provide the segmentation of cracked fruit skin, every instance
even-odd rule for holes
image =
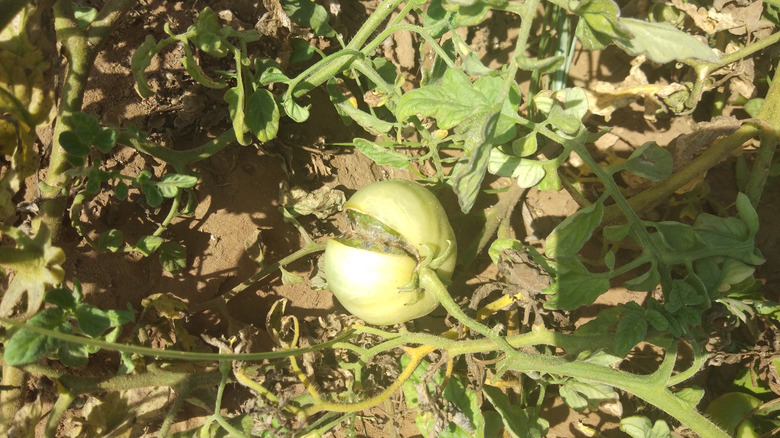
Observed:
[[[329,288],[346,310],[370,324],[390,325],[407,321],[426,315],[435,309],[439,303],[429,292],[420,289],[416,280],[416,270],[420,262],[439,258],[434,268],[437,275],[445,282],[451,278],[456,262],[456,247],[455,237],[442,206],[433,194],[421,186],[405,180],[387,180],[370,184],[357,191],[345,205],[350,228],[343,236],[328,240],[324,256],[324,273]],[[429,248],[433,252],[432,256],[428,254]],[[446,250],[447,256],[441,259]]]

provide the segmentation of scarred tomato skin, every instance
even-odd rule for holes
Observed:
[[[417,266],[431,249],[435,258],[447,253],[436,269],[436,273],[445,281],[450,279],[455,268],[456,256],[455,237],[444,210],[436,197],[424,187],[406,180],[385,180],[368,185],[357,191],[345,205],[345,210],[351,210],[369,216],[400,235],[411,245],[411,252],[383,252],[370,245],[363,246],[334,239],[328,241],[324,257],[324,272],[328,287],[348,311],[368,323],[378,325],[389,325],[404,322],[426,315],[436,308],[439,303],[431,294],[416,287],[413,280]]]

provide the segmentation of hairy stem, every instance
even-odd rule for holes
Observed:
[[[214,306],[221,303],[226,303],[235,296],[266,276],[287,265],[305,256],[325,250],[326,242],[321,243],[313,243],[305,246],[299,250],[276,262],[263,268],[259,272],[224,294],[208,301],[190,306],[190,311],[194,313]]]

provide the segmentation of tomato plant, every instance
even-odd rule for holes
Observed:
[[[98,9],[64,0],[35,2],[9,1],[0,13],[0,149],[5,157],[0,185],[0,263],[5,271],[0,307],[2,379],[0,431],[29,434],[40,422],[43,436],[57,436],[67,417],[71,435],[134,434],[147,422],[124,420],[160,412],[156,434],[169,437],[186,400],[207,410],[203,424],[181,436],[316,436],[332,430],[350,436],[363,415],[400,397],[415,412],[415,425],[424,436],[545,436],[553,426],[545,414],[552,398],[581,413],[609,406],[621,416],[620,429],[632,436],[667,437],[674,431],[713,437],[752,433],[748,415],[758,404],[747,395],[726,395],[702,412],[699,405],[707,392],[691,380],[749,342],[728,342],[744,328],[751,343],[772,346],[780,311],[756,273],[763,263],[761,201],[777,177],[776,149],[780,130],[780,82],[777,78],[778,2],[618,2],[611,0],[380,1],[351,29],[338,22],[340,4],[293,0],[263,2],[266,12],[255,27],[232,18],[231,10],[200,9],[186,25],[174,19],[146,36],[123,62],[139,102],[153,108],[171,83],[186,82],[215,107],[204,119],[223,111],[228,121],[173,147],[165,135],[86,111],[85,97],[97,58],[121,22],[138,24],[155,15],[149,5],[127,0],[108,0]],[[256,232],[246,246],[257,272],[214,297],[181,300],[168,291],[148,293],[124,310],[99,308],[82,293],[78,270],[68,265],[63,236],[79,241],[96,261],[113,253],[129,263],[156,256],[159,276],[178,279],[194,274],[191,260],[211,255],[203,247],[181,240],[176,229],[205,221],[204,172],[226,175],[230,170],[211,170],[205,163],[239,147],[269,148],[296,137],[286,134],[321,115],[320,91],[326,93],[339,119],[356,134],[347,143],[325,145],[360,155],[386,175],[402,171],[417,181],[390,179],[361,185],[349,199],[333,184],[306,191],[279,180],[281,198],[262,206],[264,218],[277,213],[281,223]],[[341,304],[319,318],[305,318],[284,296],[262,309],[266,327],[238,324],[228,308],[242,292],[277,274],[281,284],[330,289]],[[603,148],[617,126],[613,120],[642,101],[642,121],[658,128],[658,139],[634,143],[624,152]],[[566,193],[577,206],[542,233],[522,200],[532,193]],[[571,69],[579,56],[631,62],[624,81],[575,81]],[[778,397],[776,360],[755,348],[731,360],[759,373],[771,413]],[[497,19],[510,24],[498,63],[472,46]],[[145,232],[134,235],[109,218],[89,215],[97,202],[137,207],[126,221],[146,224]],[[46,418],[40,419],[43,401],[22,405],[26,378],[55,380]],[[295,250],[269,263],[262,238],[292,231],[301,234]],[[731,190],[713,194],[706,176],[735,155]],[[195,337],[186,330],[189,318],[218,315],[229,329]],[[661,140],[670,123],[705,119],[703,125],[672,140]],[[99,359],[110,354],[117,371],[94,377],[78,369]],[[252,395],[240,412],[225,408],[226,395],[237,388]],[[308,280],[289,265],[325,251]],[[388,55],[408,37],[411,65]],[[157,165],[144,167],[120,161],[122,150]],[[621,414],[628,396],[649,416]],[[162,58],[176,60],[179,70],[166,76],[157,65]],[[719,414],[736,400],[741,408],[736,423]],[[343,209],[347,227],[338,232],[330,218]],[[616,287],[624,292],[618,301],[599,304]],[[158,112],[188,110],[193,100]],[[304,145],[296,151],[324,155],[324,151]],[[660,214],[654,206],[686,206]],[[256,186],[258,195],[277,189]],[[177,116],[171,127],[187,125]]]

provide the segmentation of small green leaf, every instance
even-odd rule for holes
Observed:
[[[501,144],[509,141],[516,135],[515,122],[520,98],[519,91],[513,87],[504,102],[496,102],[503,87],[503,79],[496,77],[480,77],[473,84],[466,73],[456,69],[448,69],[440,80],[432,84],[411,90],[402,96],[395,111],[396,117],[400,123],[412,116],[419,115],[436,119],[438,128],[446,130],[455,128],[456,132],[465,133],[472,147],[480,143],[485,137],[484,127],[488,125],[487,119],[497,112],[501,115],[495,123],[493,138],[493,144]]]
[[[622,38],[614,40],[616,44],[627,53],[633,56],[645,54],[650,61],[661,64],[676,61],[682,61],[693,59],[714,63],[719,63],[720,59],[710,47],[701,41],[668,23],[657,23],[628,18],[619,18],[618,22],[620,27],[631,34],[631,38]]]
[[[152,96],[153,92],[149,86],[145,73],[145,69],[151,64],[151,60],[157,52],[157,42],[151,34],[146,36],[145,40],[132,55],[131,62],[131,68],[136,84],[136,90],[142,98],[148,98]]]
[[[163,200],[163,196],[162,193],[155,183],[147,182],[141,184],[140,187],[142,192],[145,196],[147,204],[151,207],[155,208],[161,205]]]
[[[155,185],[163,197],[168,198],[172,198],[176,196],[180,189],[194,187],[198,181],[198,177],[193,175],[175,174],[167,174],[159,181]]]
[[[245,134],[249,128],[246,123],[245,118],[244,91],[242,87],[236,86],[227,90],[223,96],[223,98],[228,105],[228,108],[233,127],[236,137],[238,143],[245,146],[251,143],[251,142]]]
[[[512,154],[517,157],[526,157],[536,153],[538,146],[536,131],[534,131],[512,142],[511,146],[512,150]]]
[[[305,121],[309,118],[309,113],[308,106],[304,107],[297,104],[288,93],[284,98],[282,103],[286,114],[294,121],[298,123],[301,123]]]
[[[306,0],[287,0],[282,2],[282,6],[285,12],[296,24],[313,29],[317,36],[331,37],[337,34],[329,24],[329,16],[324,7],[312,1]]]
[[[490,160],[490,152],[493,146],[490,142],[486,142],[476,147],[466,159],[462,160],[465,164],[454,177],[454,189],[462,212],[468,213],[475,203]]]
[[[754,118],[758,117],[758,114],[761,108],[764,104],[765,99],[758,97],[748,100],[744,105],[744,109],[750,116]]]
[[[247,126],[261,142],[266,142],[276,137],[279,127],[280,111],[271,92],[263,88],[259,88],[251,94],[247,100],[246,107],[246,115],[245,122]]]
[[[627,224],[615,225],[608,225],[603,228],[603,232],[604,236],[607,240],[614,241],[621,241],[626,238],[629,234],[631,230],[631,223],[625,223]]]
[[[377,135],[390,131],[394,125],[354,106],[353,101],[346,96],[341,90],[340,84],[341,80],[333,78],[327,82],[327,89],[330,98],[346,125],[353,120],[370,133]]]
[[[536,186],[544,180],[548,173],[545,169],[545,167],[540,161],[525,159],[521,159],[511,175],[516,178],[516,184],[522,188],[528,188]],[[540,186],[539,190],[544,190]]]
[[[216,80],[207,75],[206,73],[194,58],[190,47],[191,46],[184,44],[185,56],[181,60],[182,64],[191,77],[199,84],[205,87],[215,89],[221,89],[226,87],[227,83],[223,80]]]
[[[281,267],[280,267],[282,282],[285,285],[293,285],[301,282],[305,279],[302,276],[292,273]]]
[[[147,257],[156,251],[164,241],[162,237],[150,235],[141,236],[134,247],[134,249],[140,252]]]
[[[605,254],[604,258],[604,262],[606,266],[610,271],[614,270],[616,261],[616,257],[614,252],[613,251],[609,251]]]
[[[75,307],[76,301],[71,291],[65,288],[57,288],[47,292],[45,296],[44,301],[50,304],[52,304],[64,309],[70,309]]]
[[[469,421],[470,430],[481,430],[485,425],[485,421],[480,408],[478,398],[476,393],[464,384],[460,378],[455,377],[448,380],[446,385],[442,393],[442,397],[453,404]]]
[[[694,229],[690,226],[679,222],[667,221],[653,223],[650,225],[658,231],[657,236],[653,236],[655,241],[659,244],[659,247],[666,247],[669,251],[676,252],[690,251],[696,247],[699,243]]]
[[[256,79],[260,86],[266,86],[273,83],[289,83],[290,79],[282,72],[281,67],[276,61],[268,59],[259,58],[255,60],[255,66],[254,71],[256,76],[258,73],[260,78]]]
[[[111,327],[111,321],[106,312],[92,305],[82,303],[77,306],[75,310],[75,315],[78,322],[78,326],[80,331],[90,337],[94,338],[103,334],[107,329]]]
[[[669,428],[667,424],[664,420],[656,420],[655,424],[651,423],[651,420],[643,416],[633,416],[620,419],[620,430],[624,432],[633,438],[671,438],[672,436]]]
[[[105,232],[101,233],[96,242],[96,246],[99,251],[106,251],[115,252],[124,246],[124,238],[123,234],[120,230],[112,229]]]
[[[175,242],[164,242],[160,247],[159,259],[162,266],[165,270],[173,274],[178,274],[186,268],[186,251],[183,246]]]
[[[649,291],[654,289],[659,284],[661,279],[658,271],[654,265],[644,273],[632,279],[627,280],[624,285],[628,290],[635,291]]]
[[[647,322],[642,315],[636,312],[632,312],[623,315],[618,324],[616,332],[615,349],[615,353],[620,356],[625,356],[633,347],[644,339],[647,332]]]
[[[759,227],[759,218],[756,211],[747,195],[743,193],[738,193],[736,203],[737,210],[741,219],[746,223],[751,235],[755,235],[758,231]]]
[[[57,356],[62,364],[71,367],[78,367],[87,365],[89,356],[88,346],[81,344],[77,344],[65,342],[61,342],[57,351]]]
[[[500,415],[503,421],[505,427],[505,431],[511,436],[517,438],[524,438],[541,437],[546,434],[548,426],[546,421],[536,418],[531,418],[528,412],[513,404],[509,399],[507,395],[498,388],[488,385],[483,385],[483,393]]]
[[[653,142],[647,142],[634,151],[625,163],[619,166],[627,171],[651,181],[661,181],[667,179],[671,174],[673,170],[673,157],[669,151]]]
[[[693,387],[684,388],[681,390],[676,392],[674,395],[685,402],[691,410],[695,409],[701,401],[705,393],[704,389],[695,386]]]
[[[499,239],[494,240],[488,250],[488,253],[493,263],[497,265],[500,260],[500,255],[502,251],[507,250],[516,250],[520,251],[524,250],[525,246],[519,240],[509,238]]]
[[[656,310],[648,309],[646,313],[645,317],[647,321],[654,329],[662,332],[667,330],[670,324],[664,314]]]
[[[113,129],[107,128],[102,130],[94,139],[94,146],[102,152],[107,153],[115,146],[117,137],[117,132]]]
[[[115,190],[115,194],[118,200],[122,201],[128,198],[129,188],[127,184],[120,180],[116,183]]]
[[[97,18],[98,14],[98,10],[92,7],[80,6],[75,3],[72,7],[73,11],[73,15],[78,25],[81,30],[87,30],[92,22]]]
[[[394,168],[405,168],[409,167],[412,158],[406,155],[381,146],[373,142],[360,138],[355,138],[353,142],[356,149],[379,165],[388,165]]]
[[[89,154],[90,146],[81,142],[81,141],[74,131],[65,131],[60,134],[59,140],[60,144],[67,153],[76,157],[85,157]]]
[[[604,275],[596,275],[588,271],[576,257],[570,257],[558,261],[555,278],[554,289],[557,293],[545,303],[545,307],[551,309],[574,310],[582,306],[592,304],[598,297],[609,289],[610,285],[609,278]]]
[[[4,343],[4,361],[8,364],[13,366],[20,365],[32,362],[38,359],[48,352],[51,347],[56,347],[57,342],[50,342],[51,338],[45,335],[36,333],[22,328],[12,334],[10,338]],[[53,329],[65,323],[64,312],[58,308],[49,308],[41,311],[27,321],[27,324],[38,327]]]
[[[559,390],[560,396],[567,405],[578,412],[583,412],[587,409],[595,411],[601,403],[618,399],[617,395],[612,387],[603,384],[580,381],[573,379],[567,379]]]
[[[594,51],[603,49],[612,42],[612,38],[620,36],[622,32],[616,26],[615,22],[619,13],[619,7],[611,0],[584,0],[577,8],[574,12],[582,18],[578,22],[575,32],[576,36],[586,49]]]
[[[94,139],[99,135],[102,129],[101,128],[98,121],[93,117],[83,112],[77,112],[72,114],[70,120],[70,124],[74,127],[74,131],[82,143],[86,145],[91,145],[94,143]]]
[[[547,238],[545,245],[545,254],[551,258],[558,258],[574,256],[590,238],[593,232],[600,223],[603,215],[603,204],[599,202],[590,205],[578,211],[561,222],[551,233]]]
[[[290,58],[290,63],[295,63],[309,61],[316,52],[314,48],[308,41],[301,38],[292,38],[291,41],[293,52]]]

